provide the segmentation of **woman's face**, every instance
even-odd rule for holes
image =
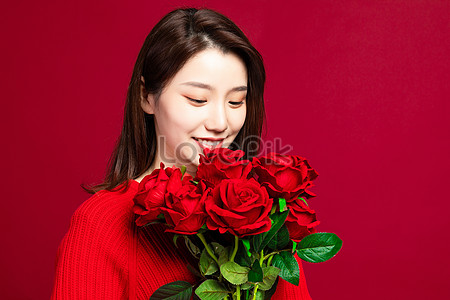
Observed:
[[[232,53],[224,54],[216,49],[207,49],[190,58],[186,63],[165,87],[156,106],[152,94],[142,101],[142,107],[148,114],[154,114],[155,126],[157,137],[157,150],[155,159],[151,169],[159,168],[160,162],[169,167],[173,165],[180,167],[186,165],[188,174],[195,175],[199,161],[199,154],[203,152],[203,147],[228,147],[233,141],[242,127],[246,118],[247,71],[244,62],[236,55]]]

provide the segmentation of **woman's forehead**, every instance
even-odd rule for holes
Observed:
[[[213,49],[208,49],[201,52],[189,59],[173,78],[172,82],[174,85],[208,90],[211,91],[215,89],[226,87],[235,91],[243,91],[247,85],[247,70],[245,65],[241,58],[232,53],[223,54],[221,51]]]

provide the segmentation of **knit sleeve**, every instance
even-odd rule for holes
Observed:
[[[129,225],[130,221],[127,204],[105,193],[100,194],[96,193],[79,207],[72,217],[69,229],[62,241],[58,249],[56,261],[56,271],[52,299],[122,299],[126,298],[128,279],[128,243],[130,235]]]

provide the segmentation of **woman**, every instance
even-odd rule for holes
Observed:
[[[163,163],[167,167],[185,165],[188,173],[194,177],[199,163],[199,155],[204,147],[225,147],[244,150],[247,159],[257,155],[258,145],[264,119],[264,106],[263,97],[265,72],[261,56],[238,27],[226,17],[212,10],[188,8],[174,10],[162,18],[147,37],[137,59],[128,90],[123,129],[117,145],[111,157],[105,182],[92,188],[84,188],[94,195],[79,207],[72,218],[70,228],[58,249],[56,275],[52,299],[147,299],[161,285],[178,280],[184,280],[193,283],[197,280],[186,267],[188,256],[176,249],[162,226],[137,228],[133,211],[133,197],[136,192],[140,181]],[[300,286],[295,286],[281,280],[273,299],[310,299],[301,268]]]

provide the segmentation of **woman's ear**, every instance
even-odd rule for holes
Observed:
[[[146,91],[145,86],[145,81],[143,76],[141,76],[140,92],[141,104],[142,109],[148,114],[154,114],[154,96]]]

